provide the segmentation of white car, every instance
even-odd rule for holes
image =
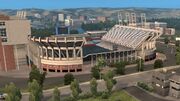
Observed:
[[[4,101],[6,96],[8,95],[4,93],[0,93],[0,101]]]

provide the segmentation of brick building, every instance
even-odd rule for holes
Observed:
[[[20,69],[21,65],[27,64],[26,63],[26,59],[27,51],[28,35],[30,35],[31,34],[30,21],[25,19],[12,19],[11,17],[3,15],[0,15],[0,71],[7,71],[15,69]]]

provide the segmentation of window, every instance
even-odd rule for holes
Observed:
[[[0,31],[0,36],[6,37],[7,36],[6,33],[6,28],[1,28]]]
[[[0,22],[0,26],[5,26],[5,22]]]
[[[7,38],[2,38],[2,42],[7,42]]]

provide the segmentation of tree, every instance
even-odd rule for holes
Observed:
[[[76,29],[72,30],[71,29],[70,34],[79,34],[78,30],[74,30]]]
[[[74,79],[74,77],[72,73],[67,73],[66,75],[65,73],[64,80],[64,85],[68,85],[71,84],[71,83]]]
[[[119,74],[124,75],[125,73],[125,69],[126,63],[122,61],[118,62],[115,64],[116,69],[116,73]]]
[[[100,57],[99,57],[97,62],[97,66],[100,68],[102,68],[106,66],[106,62],[104,58]]]
[[[175,47],[179,47],[180,45],[180,41],[176,41],[175,45],[177,46]]]
[[[110,94],[114,85],[111,79],[108,78],[106,81],[106,86],[109,93]]]
[[[159,59],[157,60],[155,60],[154,65],[154,69],[161,68],[163,67],[163,61]]]
[[[78,99],[79,95],[82,91],[79,86],[79,83],[75,78],[73,82],[71,82],[70,88],[72,92],[72,96],[76,99]]]
[[[105,82],[106,86],[107,89],[109,94],[111,94],[112,89],[113,87],[117,82],[114,78],[113,80],[114,75],[113,71],[108,71],[104,76],[103,78]]]
[[[91,68],[91,74],[93,78],[99,79],[100,77],[100,70],[98,66],[96,64],[95,66]]]
[[[176,52],[176,64],[179,65],[180,65],[180,52]]]
[[[98,67],[100,74],[99,72],[99,77],[101,80],[101,73],[102,67],[103,69],[106,65],[106,62],[103,57],[99,57],[97,63],[97,69]]]
[[[53,95],[50,101],[60,101],[60,92],[57,87],[55,87],[53,93]]]
[[[144,71],[144,60],[143,59],[139,59],[136,61],[137,65],[137,71]]]
[[[5,99],[7,101],[20,101],[22,96],[19,88],[16,87],[14,83],[10,83],[10,84],[5,86],[5,90],[4,88],[5,93],[7,93],[7,95]]]
[[[96,79],[94,77],[90,82],[90,86],[92,95],[96,96],[97,94],[97,84],[98,86]]]
[[[33,81],[28,83],[28,89],[30,93],[29,100],[30,101],[41,101],[42,93],[42,86],[34,79]]]
[[[31,72],[29,74],[29,82],[33,82],[31,81],[35,80],[42,86],[43,86],[43,82],[44,82],[46,76],[46,72],[41,73],[38,68],[34,65],[33,64]]]

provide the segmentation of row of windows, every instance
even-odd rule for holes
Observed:
[[[5,22],[0,22],[0,26],[5,26]]]
[[[7,36],[6,32],[6,28],[1,28],[0,31],[0,36],[5,36],[3,37]]]

